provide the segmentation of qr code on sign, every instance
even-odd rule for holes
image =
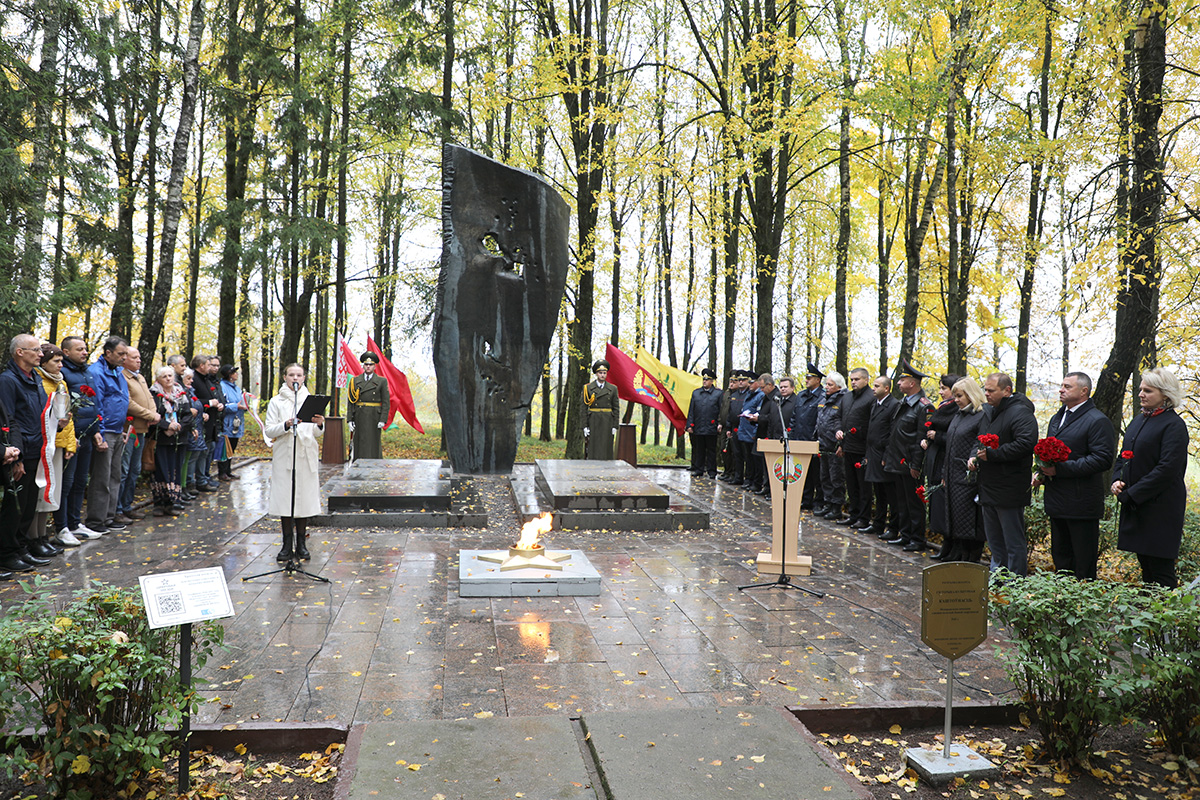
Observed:
[[[182,596],[176,593],[158,595],[157,600],[159,613],[165,616],[180,614],[184,611],[184,606]]]

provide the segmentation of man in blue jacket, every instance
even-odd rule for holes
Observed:
[[[110,530],[123,530],[125,525],[115,521],[119,491],[122,479],[121,465],[125,441],[125,424],[129,401],[129,392],[123,369],[128,345],[120,336],[111,336],[104,342],[102,356],[88,368],[97,394],[99,429],[102,440],[94,449],[87,495],[87,528],[102,534]]]
[[[0,519],[0,569],[9,572],[18,572],[49,563],[49,558],[63,551],[43,540],[44,531],[34,531],[34,539],[27,538],[35,518],[38,495],[35,479],[44,441],[42,413],[48,401],[41,378],[32,371],[41,363],[40,340],[28,334],[20,334],[11,340],[9,348],[10,359],[6,368],[0,375],[0,403],[8,418],[8,443],[20,449],[20,457],[9,466],[9,482],[16,487],[17,513]]]
[[[54,512],[55,526],[61,535],[64,529],[80,540],[95,539],[101,535],[83,526],[82,511],[95,446],[103,442],[99,429],[97,398],[87,396],[88,391],[95,392],[94,381],[88,370],[88,348],[83,338],[78,336],[66,336],[60,345],[64,353],[62,373],[76,407],[73,413],[77,443],[75,456],[64,461],[62,484],[62,498],[58,510]]]
[[[760,488],[765,478],[756,445],[757,439],[758,423],[761,407],[765,397],[762,377],[754,377],[750,387],[750,391],[743,404],[737,431],[737,438],[742,445],[745,456],[745,478],[743,486],[752,490]]]

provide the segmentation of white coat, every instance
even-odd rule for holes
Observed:
[[[294,432],[284,429],[284,422],[292,417],[294,405],[298,408],[309,394],[306,387],[301,386],[297,395],[285,384],[269,402],[264,421],[264,434],[271,440],[272,458],[272,471],[268,514],[272,515],[305,518],[321,514],[320,490],[318,469],[319,451],[318,439],[324,431],[312,423],[300,423]],[[293,442],[297,443],[299,448],[296,455],[295,509],[292,513],[292,486]]]

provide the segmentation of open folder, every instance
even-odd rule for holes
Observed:
[[[324,415],[324,412],[331,398],[329,395],[320,395],[310,394],[303,402],[297,413],[297,418],[302,422],[312,422],[313,415]]]

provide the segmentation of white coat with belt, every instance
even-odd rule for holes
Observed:
[[[272,472],[268,514],[279,516],[310,517],[322,514],[318,471],[319,451],[318,439],[324,431],[314,424],[301,422],[294,433],[284,428],[284,422],[292,417],[293,409],[302,406],[309,393],[306,387],[301,386],[296,394],[285,384],[269,402],[264,421],[264,435],[271,439],[272,459]],[[292,509],[292,460],[293,441],[298,447],[295,464],[296,472],[294,515]]]

